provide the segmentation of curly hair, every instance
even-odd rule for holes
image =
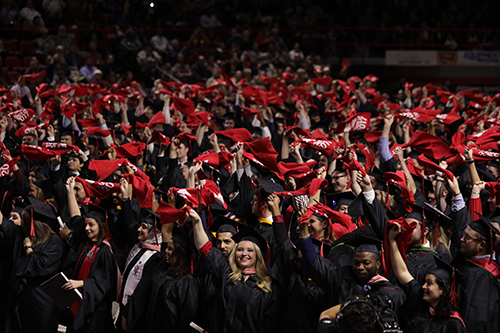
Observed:
[[[272,280],[270,276],[269,277],[269,272],[265,264],[261,249],[253,243],[255,251],[257,260],[256,261],[256,276],[258,281],[256,285],[260,289],[265,292],[272,292],[271,286]],[[232,269],[232,273],[228,276],[231,283],[235,284],[236,282],[241,280],[242,276],[242,271],[236,262],[236,254],[238,246],[237,244],[230,253],[229,260],[230,268]]]
[[[168,267],[167,274],[175,276],[186,275],[191,273],[190,261],[188,255],[184,249],[180,245],[173,241],[174,249],[172,253]],[[165,257],[164,254],[162,262],[166,264]]]
[[[339,321],[339,325],[344,328],[342,332],[361,333],[371,333],[375,331],[375,327],[377,322],[377,314],[373,306],[372,306],[367,301],[363,302],[357,302],[350,304],[343,308],[341,310],[342,317]]]
[[[453,305],[450,300],[451,294],[451,285],[446,281],[436,276],[435,275],[436,282],[440,289],[443,291],[441,295],[435,308],[436,314],[438,316],[451,316],[452,312],[457,310],[457,307]]]

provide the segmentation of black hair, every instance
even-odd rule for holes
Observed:
[[[457,310],[457,307],[452,304],[451,299],[451,285],[446,281],[434,275],[435,277],[436,283],[443,292],[439,298],[438,302],[435,309],[437,316],[450,316],[453,312]]]
[[[174,276],[186,275],[191,273],[190,262],[188,255],[184,249],[177,243],[173,240],[174,248],[170,259],[170,263],[166,264],[165,258],[165,254],[164,254],[162,262],[168,266],[167,273]]]
[[[370,333],[375,332],[375,329],[377,321],[377,314],[373,305],[369,304],[369,301],[361,299],[357,300],[349,298],[342,307],[339,313],[342,316],[337,316],[339,327],[343,333],[349,332],[350,333]],[[357,295],[352,298],[359,298]]]

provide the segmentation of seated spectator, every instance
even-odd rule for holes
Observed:
[[[47,28],[43,27],[39,29],[39,36],[36,40],[36,53],[39,54],[45,55],[53,53],[53,52],[55,48],[55,43],[53,35],[49,35],[49,31]]]
[[[93,59],[91,58],[87,58],[85,66],[81,67],[80,70],[80,74],[86,77],[88,81],[92,81],[94,78],[94,72],[98,70],[98,68],[94,66]]]
[[[41,18],[43,16],[34,8],[33,1],[31,0],[27,0],[24,7],[20,10],[19,15],[27,21],[30,26],[32,26],[34,18],[37,16]],[[43,19],[41,19],[42,25],[43,23]]]
[[[190,82],[190,81],[193,76],[193,74],[191,70],[190,65],[185,62],[184,55],[180,52],[177,57],[177,63],[173,66],[172,71],[174,76],[183,82]]]
[[[55,41],[56,45],[62,45],[66,51],[70,49],[71,44],[75,42],[74,41],[73,38],[67,35],[67,30],[66,26],[62,25],[61,24],[58,28],[58,32],[56,38],[55,36]]]

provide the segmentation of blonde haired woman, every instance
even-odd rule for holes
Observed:
[[[212,316],[209,330],[215,332],[263,332],[275,332],[277,311],[276,292],[271,278],[266,267],[264,259],[267,251],[267,243],[254,229],[247,227],[232,238],[237,244],[231,253],[228,261],[219,250],[213,247],[204,229],[201,219],[197,213],[191,209],[187,214],[187,219],[193,221],[193,231],[195,244],[200,254],[204,269],[215,276],[214,280],[218,293],[215,309],[216,316]]]

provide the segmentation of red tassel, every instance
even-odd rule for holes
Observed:
[[[116,143],[116,140],[115,131],[114,129],[112,133],[113,143],[117,144]]]
[[[389,208],[390,206],[390,198],[389,189],[389,185],[387,182],[387,189],[386,204],[386,208]]]
[[[106,227],[106,235],[105,239],[109,241],[111,239],[111,235],[109,231],[108,224],[108,215],[106,211],[105,229]]]
[[[421,235],[421,244],[424,245],[425,243],[425,219],[424,210],[422,207],[422,218]]]
[[[320,256],[323,257],[324,257],[323,247],[324,243],[321,243],[320,252]]]
[[[387,277],[389,276],[386,265],[385,258],[384,243],[385,242],[381,241],[381,256],[383,271],[384,276]]]
[[[30,235],[31,237],[35,237],[35,233],[33,217],[33,206],[31,206],[31,218]]]
[[[489,262],[487,263],[491,264],[492,263],[493,255],[493,232],[490,228],[490,255]]]
[[[456,297],[456,281],[455,268],[452,267],[453,270],[452,275],[452,283],[450,293],[450,301],[452,305],[453,306],[457,306]]]

